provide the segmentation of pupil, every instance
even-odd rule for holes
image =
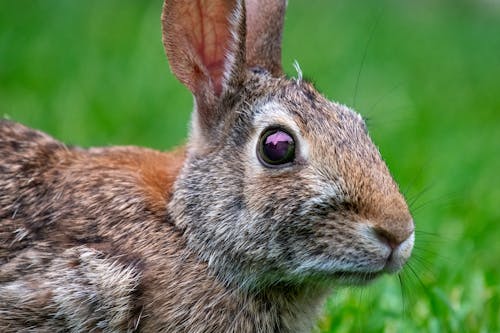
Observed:
[[[277,162],[287,157],[290,147],[293,143],[292,137],[283,131],[277,130],[275,133],[271,134],[265,138],[264,147],[263,145],[265,155],[272,161]]]

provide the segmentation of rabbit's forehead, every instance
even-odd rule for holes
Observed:
[[[304,88],[295,84],[291,88],[289,87],[279,96],[264,99],[255,105],[253,119],[257,132],[261,132],[264,128],[275,125],[279,125],[289,129],[298,139],[316,147],[332,148],[332,145],[338,146],[339,144],[356,146],[359,140],[365,141],[367,137],[362,116],[345,106],[328,100],[308,86]]]
[[[324,177],[338,180],[343,178],[352,179],[353,170],[363,167],[371,160],[371,168],[380,168],[381,161],[378,151],[368,136],[364,122],[361,116],[346,106],[328,100],[308,85],[306,86],[295,83],[286,87],[285,93],[273,95],[276,97],[262,99],[261,103],[255,105],[253,120],[257,135],[270,126],[280,125],[290,130],[298,142],[298,152],[305,162]]]
[[[261,103],[256,106],[254,124],[257,130],[261,130],[267,127],[274,125],[280,125],[286,127],[299,135],[303,131],[298,125],[292,112],[287,108],[285,104],[279,102],[279,101],[272,100],[264,103]]]

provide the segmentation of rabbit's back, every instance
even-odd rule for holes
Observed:
[[[0,325],[5,332],[29,332],[86,331],[101,327],[103,332],[133,330],[137,325],[143,308],[141,284],[146,276],[155,270],[147,260],[154,261],[155,255],[178,251],[178,239],[169,220],[166,208],[173,182],[183,161],[183,151],[167,154],[134,147],[121,147],[84,150],[65,146],[45,134],[3,119],[0,124]],[[163,242],[160,249],[150,247],[161,232]]]
[[[13,122],[2,120],[0,126],[0,220],[2,224],[0,263],[6,263],[13,254],[13,249],[22,249],[31,243],[37,241],[46,241],[57,247],[64,247],[82,244],[95,244],[113,242],[113,232],[134,227],[135,221],[145,221],[151,218],[160,219],[166,217],[166,205],[170,197],[172,185],[183,162],[183,150],[172,153],[163,153],[143,148],[131,147],[119,147],[83,149],[68,147],[45,134]]]

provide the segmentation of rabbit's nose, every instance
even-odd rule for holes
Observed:
[[[407,229],[395,229],[398,231],[384,229],[379,227],[373,230],[381,242],[385,244],[391,249],[386,260],[384,271],[390,273],[396,273],[402,268],[411,255],[414,243],[414,236],[415,238],[413,223],[409,223]]]
[[[404,226],[404,227],[396,225],[394,228],[389,229],[385,227],[378,226],[374,228],[375,233],[380,240],[384,243],[388,245],[393,250],[397,249],[400,245],[413,235],[414,232],[413,221],[411,221]]]

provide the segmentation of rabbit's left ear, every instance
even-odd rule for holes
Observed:
[[[281,52],[282,34],[284,22],[284,18],[287,4],[287,0],[245,0],[247,21],[246,50],[247,66],[252,67],[256,66],[263,67],[276,76],[280,76],[283,72],[281,62]]]
[[[163,42],[171,68],[176,77],[192,92],[196,100],[198,115],[203,124],[210,127],[217,118],[218,104],[222,95],[236,90],[244,79],[245,67],[245,7],[242,0],[165,0],[162,16]]]

